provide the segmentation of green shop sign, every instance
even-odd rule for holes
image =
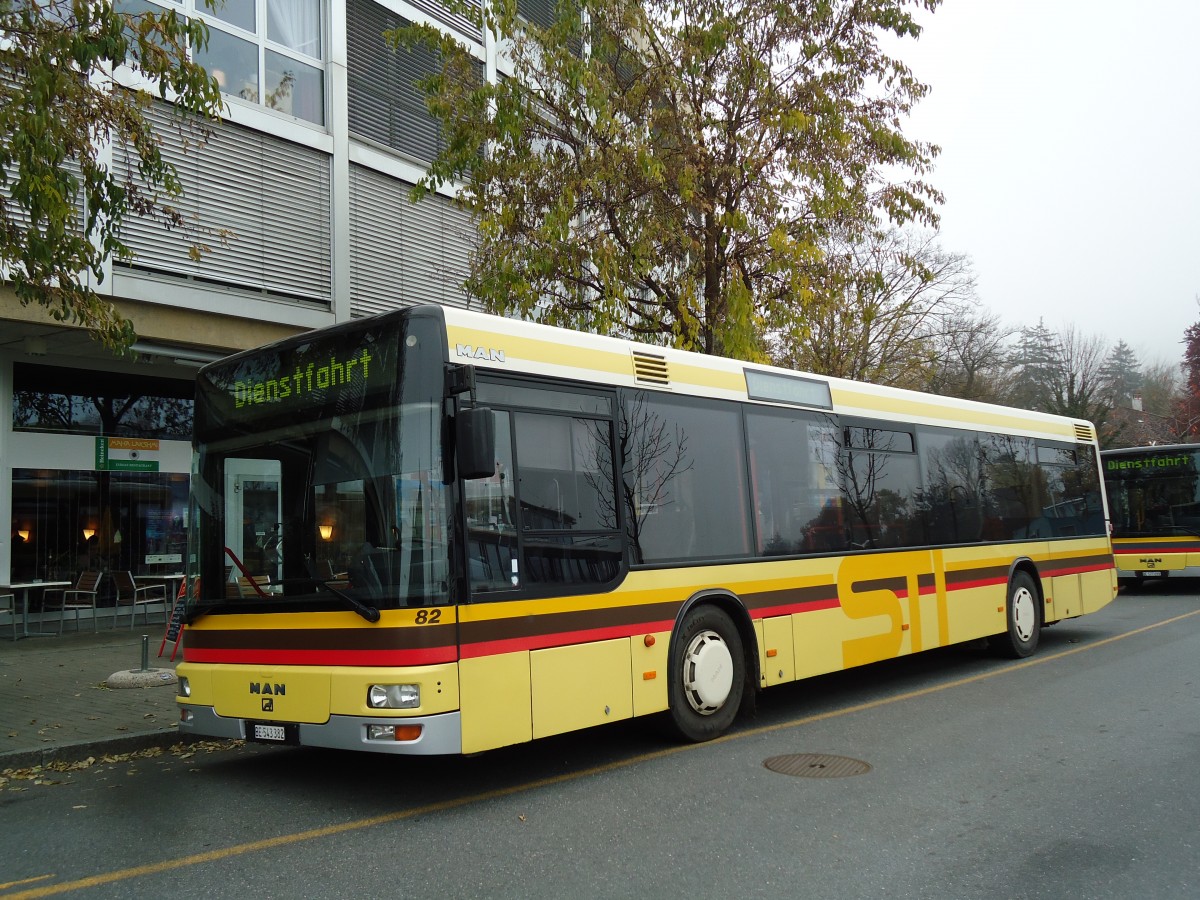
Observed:
[[[151,439],[140,439],[95,437],[95,469],[98,471],[159,472],[159,461],[155,459],[146,459],[142,456],[147,452],[155,452],[159,450],[159,441]],[[113,451],[117,451],[117,456],[113,457]]]

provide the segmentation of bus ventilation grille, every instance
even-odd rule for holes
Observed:
[[[635,377],[638,382],[664,385],[669,384],[668,366],[664,357],[635,350],[632,352]]]
[[[1083,442],[1091,442],[1095,440],[1094,432],[1092,428],[1078,424],[1074,426],[1077,439]]]

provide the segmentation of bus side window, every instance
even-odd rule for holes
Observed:
[[[759,556],[780,556],[842,549],[845,541],[845,528],[835,466],[830,462],[837,454],[836,436],[839,430],[827,415],[763,409],[746,411],[746,425],[751,454],[750,461],[758,541],[756,551]]]
[[[689,559],[737,558],[751,555],[751,518],[740,407],[733,403],[642,392],[627,395],[620,422],[622,446],[626,448],[623,474],[623,498],[634,564]]]

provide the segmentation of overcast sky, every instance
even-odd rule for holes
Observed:
[[[942,248],[972,257],[981,304],[1013,325],[1033,325],[1041,318],[1053,331],[1071,323],[1112,343],[1124,338],[1144,363],[1181,360],[1183,331],[1200,318],[1200,80],[1200,0],[946,0],[932,16],[921,15],[925,30],[918,42],[905,41],[897,52],[931,90],[904,130],[913,138],[934,142],[943,148],[931,181],[947,196],[942,211]]]

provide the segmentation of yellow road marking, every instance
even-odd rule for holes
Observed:
[[[72,881],[4,895],[3,900],[23,900],[50,896],[165,872],[378,826],[511,796],[606,773],[718,744],[780,731],[930,695],[1099,648],[1200,614],[1200,609],[1048,656],[1041,656],[937,685],[776,724],[742,730],[704,743],[671,747],[578,771],[406,810],[295,833],[92,876]],[[54,876],[40,876],[15,885]]]
[[[10,888],[19,886],[56,877],[53,873],[5,883],[0,883],[0,891],[7,890]]]

